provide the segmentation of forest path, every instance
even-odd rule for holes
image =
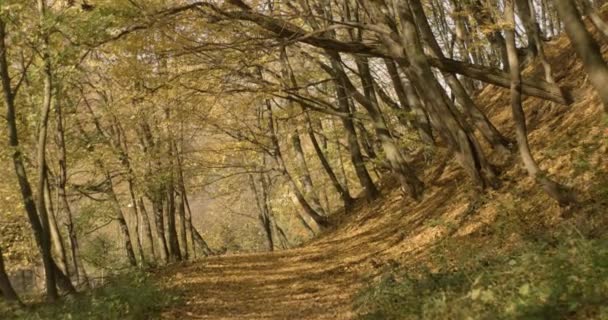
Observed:
[[[184,300],[183,305],[164,313],[162,318],[169,319],[349,319],[353,317],[350,306],[353,294],[358,290],[357,281],[361,276],[348,268],[346,264],[327,263],[325,254],[298,249],[271,253],[213,257],[199,263],[174,270],[168,277],[168,289],[174,290],[181,294]]]
[[[163,312],[162,319],[299,319],[304,320],[337,319],[354,319],[356,315],[353,311],[353,299],[370,278],[376,276],[388,267],[400,248],[396,244],[403,243],[405,237],[400,223],[394,223],[401,218],[404,207],[400,196],[393,194],[370,205],[364,204],[348,217],[349,223],[339,225],[339,229],[326,232],[319,238],[299,248],[263,253],[240,254],[208,257],[200,261],[174,266],[164,270],[158,276],[164,288],[181,296],[182,303]],[[394,220],[386,217],[391,215]]]
[[[200,261],[169,267],[157,275],[165,289],[181,296],[183,302],[162,312],[162,319],[293,319],[310,320],[333,319],[354,319],[353,300],[357,294],[369,281],[403,261],[416,261],[415,256],[439,239],[436,228],[429,228],[425,221],[454,210],[464,213],[467,207],[465,197],[455,195],[455,186],[431,187],[422,203],[406,205],[397,188],[387,187],[385,197],[369,204],[362,201],[343,222],[335,221],[336,229],[325,232],[318,238],[299,248],[263,253],[240,254],[208,257]]]

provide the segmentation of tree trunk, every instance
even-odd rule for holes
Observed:
[[[190,222],[188,227],[190,228],[191,232],[193,247],[193,252],[196,252],[196,245],[198,244],[202,251],[205,256],[213,255],[214,253],[210,248],[204,239],[196,228],[192,223],[192,212],[187,195],[187,193],[184,193],[184,202],[187,210],[187,214],[191,218],[187,220]]]
[[[43,62],[42,74],[43,76],[43,99],[40,114],[37,151],[38,169],[38,182],[36,191],[37,197],[37,201],[36,205],[40,218],[43,230],[42,243],[43,250],[42,254],[44,267],[45,268],[47,297],[52,302],[56,301],[59,297],[57,292],[55,275],[52,269],[52,265],[50,228],[48,214],[46,208],[44,190],[47,177],[46,151],[47,139],[47,129],[49,116],[51,108],[53,92],[52,68],[49,50],[49,37],[47,32],[42,31],[42,41],[43,45],[41,50]],[[40,28],[43,28],[43,24],[46,17],[46,4],[45,0],[37,0],[40,22]]]
[[[157,255],[155,249],[153,238],[151,225],[150,220],[144,201],[141,196],[138,200],[138,206],[142,220],[143,225],[144,229],[144,233],[150,248],[150,255],[155,262]]]
[[[598,13],[594,7],[592,3],[589,2],[589,0],[582,0],[582,3],[585,14],[587,15],[594,25],[599,32],[603,35],[606,40],[608,40],[608,23],[606,23]]]
[[[487,117],[477,106],[459,80],[454,74],[444,72],[443,75],[448,85],[463,109],[466,115],[478,129],[486,140],[490,143],[491,147],[506,154],[510,153],[509,148],[510,143],[498,130],[490,121]],[[433,34],[422,6],[420,0],[412,0],[410,2],[413,13],[422,35],[422,37],[430,48],[433,56],[441,59],[445,58],[439,45]]]
[[[181,256],[177,234],[176,221],[176,209],[175,198],[176,196],[173,182],[170,182],[167,189],[166,198],[166,203],[167,232],[169,247],[169,261],[172,262],[181,261]]]
[[[128,176],[127,180],[129,192],[130,200],[131,211],[135,220],[134,227],[137,249],[136,251],[139,253],[140,263],[141,266],[145,266],[147,262],[145,256],[143,246],[143,242],[141,238],[140,229],[140,220],[144,220],[140,218],[140,211],[138,210],[138,206],[134,190],[132,178]]]
[[[393,139],[380,112],[377,99],[373,90],[373,84],[370,79],[371,75],[367,61],[357,58],[357,64],[362,80],[363,87],[367,90],[365,95],[360,94],[348,77],[344,72],[342,68],[334,68],[333,71],[326,67],[326,71],[328,71],[342,82],[347,93],[353,96],[366,110],[372,119],[375,128],[376,134],[380,140],[384,152],[393,172],[397,177],[404,191],[417,201],[421,199],[424,187],[422,182],[417,177],[414,171],[405,160],[401,152],[395,144]],[[336,67],[341,61],[333,61]],[[337,59],[336,55],[332,58]]]
[[[66,188],[67,180],[67,157],[65,141],[64,123],[62,109],[62,104],[58,102],[55,106],[55,114],[56,130],[55,141],[58,151],[58,156],[59,171],[56,178],[56,186],[59,200],[57,206],[58,213],[63,214],[66,218],[65,224],[67,228],[70,247],[71,261],[77,285],[82,282],[87,283],[89,279],[81,279],[81,275],[86,278],[86,273],[79,257],[79,247],[75,227],[73,221],[73,216],[67,196]]]
[[[450,101],[445,92],[434,76],[429,65],[416,32],[413,16],[407,3],[397,3],[401,21],[401,28],[400,33],[402,44],[407,49],[406,54],[411,65],[402,65],[408,76],[418,88],[418,92],[424,96],[428,106],[432,109],[437,123],[441,127],[439,131],[449,144],[455,147],[456,158],[476,184],[482,188],[488,186],[497,187],[499,182],[481,149],[476,139],[464,121],[458,117],[458,113],[453,113],[454,107],[450,105]]]
[[[163,212],[163,208],[162,193],[155,191],[151,199],[153,211],[153,215],[156,228],[156,233],[158,241],[161,259],[164,264],[168,262],[169,253],[167,243],[165,237],[165,233]]]
[[[179,230],[179,240],[181,244],[182,252],[181,256],[183,260],[189,260],[189,255],[187,239],[186,230],[186,216],[184,198],[184,194],[180,191],[177,195],[177,210],[179,218],[180,225]]]
[[[306,214],[321,228],[328,226],[327,218],[322,215],[311,206],[297,186],[292,176],[288,171],[283,158],[275,128],[274,119],[270,102],[271,101],[266,100],[266,110],[268,113],[267,122],[268,120],[268,130],[272,143],[272,147],[274,152],[273,157],[278,166],[280,171],[286,179],[295,196]]]
[[[413,123],[418,132],[421,141],[429,145],[434,145],[434,141],[431,127],[428,121],[428,118],[417,97],[413,91],[404,84],[397,67],[394,61],[389,59],[385,59],[385,63],[395,91],[399,100],[401,108],[405,111],[414,113],[414,119]]]
[[[274,251],[274,245],[272,227],[272,223],[269,216],[267,208],[265,198],[264,191],[258,192],[255,180],[252,174],[249,174],[250,184],[255,197],[256,205],[259,212],[258,217],[260,221],[261,226],[266,236],[268,248],[269,251]]]
[[[591,83],[596,90],[603,104],[605,113],[608,113],[608,67],[602,56],[601,49],[585,26],[574,0],[554,0],[559,16],[563,21],[566,32],[579,57],[582,61]]]
[[[14,100],[7,60],[6,33],[4,20],[0,19],[0,79],[2,86],[4,102],[7,109],[7,124],[9,145],[13,151],[11,155],[20,189],[25,210],[34,235],[35,241],[43,259],[43,263],[47,277],[47,294],[51,300],[58,297],[58,293],[56,287],[54,286],[56,277],[59,277],[59,285],[63,288],[70,292],[76,292],[69,280],[57,266],[52,258],[50,244],[50,235],[46,233],[41,223],[42,216],[39,216],[38,210],[35,203],[31,186],[26,171],[23,154],[21,153],[16,122],[16,117]],[[44,217],[46,220],[48,225],[48,218]],[[67,278],[67,282],[63,280]]]
[[[320,201],[319,196],[313,184],[313,183],[305,156],[301,143],[299,132],[296,126],[292,134],[291,139],[292,145],[295,155],[295,160],[300,169],[301,173],[299,175],[301,184],[304,190],[304,196],[310,199],[310,205],[313,210],[321,215],[326,215],[325,211],[321,205]]]
[[[516,134],[519,150],[525,167],[531,177],[540,184],[546,192],[563,206],[568,205],[574,202],[574,196],[567,191],[562,186],[548,178],[539,168],[531,153],[527,137],[527,131],[524,111],[522,106],[521,89],[521,73],[519,61],[517,54],[515,38],[515,28],[514,5],[513,0],[506,0],[505,5],[505,14],[507,21],[508,27],[505,31],[509,57],[510,70],[512,78],[511,95],[511,99],[512,113],[516,128]]]
[[[54,248],[55,255],[59,258],[60,265],[65,274],[69,277],[69,263],[68,263],[64,240],[62,236],[58,224],[55,209],[53,203],[49,180],[48,182],[48,178],[45,182],[45,194],[47,210],[48,210],[49,223],[51,234],[52,243]]]
[[[343,117],[341,118],[346,134],[347,141],[352,163],[361,186],[368,200],[375,200],[380,194],[367,169],[360,149],[354,124],[352,117],[352,112],[346,90],[342,80],[335,79],[335,84],[338,106],[341,112],[351,115],[351,117]],[[332,60],[332,65],[335,69],[338,65]]]
[[[114,185],[110,173],[104,169],[106,178],[109,183],[108,191],[108,195],[110,198],[115,215],[115,220],[118,222],[121,234],[122,234],[124,247],[126,255],[130,265],[134,267],[138,266],[136,258],[132,244],[130,234],[127,223],[122,210],[120,203],[116,194],[114,190]]]
[[[321,163],[324,170],[330,179],[336,191],[340,196],[343,202],[345,209],[348,210],[352,205],[354,201],[347,188],[347,187],[342,185],[338,179],[328,160],[320,146],[314,132],[314,128],[313,128],[309,113],[303,109],[303,112],[305,112],[307,123],[307,129],[308,135],[310,139],[314,149]]]

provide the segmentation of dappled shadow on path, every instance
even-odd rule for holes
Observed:
[[[409,203],[400,197],[397,190],[386,188],[387,196],[370,204],[359,204],[353,215],[337,230],[328,233],[300,248],[268,253],[245,254],[210,257],[202,261],[170,268],[160,275],[165,287],[183,297],[183,305],[164,311],[163,318],[171,319],[351,319],[355,317],[351,303],[354,296],[369,278],[379,274],[389,261],[399,255],[412,254],[432,245],[439,240],[439,231],[428,226],[426,222],[452,212],[451,202],[464,200],[457,196],[457,185],[441,185],[430,189],[421,203]],[[453,170],[445,174],[454,174]]]

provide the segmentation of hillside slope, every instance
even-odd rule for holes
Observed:
[[[571,50],[567,39],[561,38],[550,43],[547,51],[560,85],[571,88],[577,102],[570,106],[562,106],[528,97],[524,103],[528,119],[531,146],[540,164],[551,176],[575,189],[580,205],[570,208],[560,208],[536,186],[521,167],[517,155],[505,160],[495,155],[494,163],[501,163],[501,179],[504,183],[500,189],[479,194],[452,160],[440,155],[427,168],[423,178],[428,187],[423,200],[417,204],[403,198],[389,180],[383,187],[384,197],[370,204],[360,203],[349,216],[335,218],[337,227],[301,248],[275,252],[211,257],[199,262],[174,267],[161,272],[163,287],[181,294],[184,304],[164,311],[163,317],[167,319],[352,319],[356,316],[352,301],[363,287],[386,272],[424,266],[430,270],[438,269],[436,251],[441,247],[465,248],[468,253],[484,252],[485,256],[506,254],[531,238],[550,239],[566,226],[574,227],[579,233],[592,237],[604,234],[608,227],[608,143],[608,132],[598,99],[585,78],[581,65]],[[477,100],[498,127],[512,137],[508,91],[490,86],[480,93]],[[458,250],[444,250],[440,258],[456,269],[463,253]],[[445,162],[444,170],[438,169]]]

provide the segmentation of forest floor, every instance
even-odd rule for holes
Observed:
[[[357,316],[352,302],[361,290],[388,271],[395,269],[405,270],[422,265],[432,270],[439,267],[434,264],[437,248],[450,243],[473,252],[480,250],[499,256],[527,239],[553,234],[567,225],[588,236],[604,234],[608,227],[608,135],[607,123],[596,95],[585,77],[580,63],[570,49],[568,39],[560,38],[548,43],[547,52],[555,74],[560,85],[570,89],[576,102],[568,107],[527,97],[524,103],[529,127],[531,147],[542,168],[552,177],[574,189],[580,204],[570,208],[561,208],[540,190],[521,167],[519,157],[491,155],[504,184],[499,190],[476,191],[452,159],[438,154],[422,175],[427,187],[423,200],[417,204],[403,197],[392,181],[384,181],[383,198],[371,203],[359,202],[349,215],[339,214],[333,218],[335,227],[302,247],[275,252],[216,256],[166,269],[157,274],[163,287],[178,294],[183,302],[163,311],[162,318],[170,319],[352,319]],[[508,90],[489,86],[479,93],[477,101],[503,133],[513,138]],[[458,261],[459,250],[443,250],[442,261]],[[541,76],[540,72],[528,70],[527,75]]]

